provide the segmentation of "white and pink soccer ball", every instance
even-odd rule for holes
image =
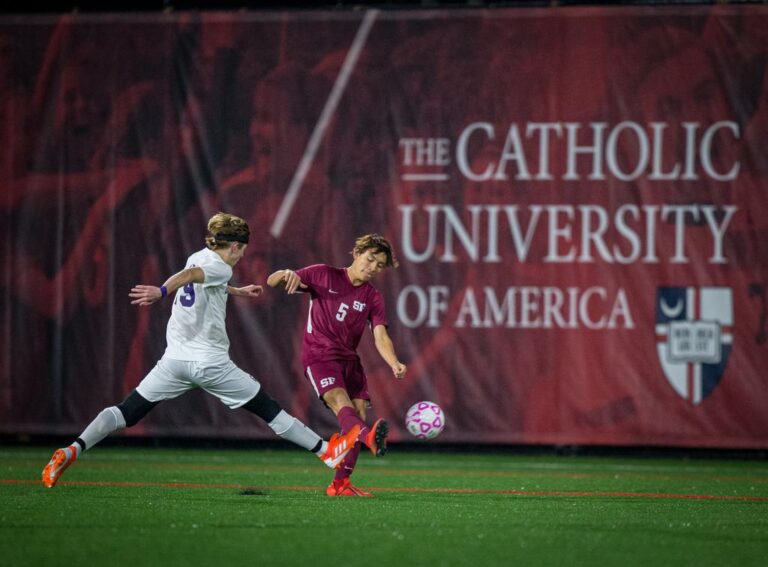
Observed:
[[[412,435],[422,439],[432,439],[439,435],[443,430],[445,425],[445,414],[439,405],[430,401],[420,401],[410,407],[406,415],[405,423],[408,430]]]

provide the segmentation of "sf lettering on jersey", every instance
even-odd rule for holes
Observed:
[[[349,307],[347,303],[342,302],[339,306],[336,315],[336,319],[339,321],[344,321],[347,315]],[[355,300],[352,305],[353,309],[359,312],[363,312],[365,308],[365,303]]]
[[[296,271],[310,296],[310,306],[304,338],[303,361],[305,365],[322,360],[352,360],[357,358],[356,351],[366,326],[373,328],[378,325],[387,324],[383,301],[381,293],[368,282],[354,287],[348,277],[345,269],[322,265],[313,265]]]

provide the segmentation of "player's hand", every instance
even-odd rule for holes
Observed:
[[[162,298],[162,294],[160,288],[155,286],[139,284],[132,288],[128,296],[134,300],[130,303],[134,305],[145,306],[150,305],[156,302]]]
[[[402,380],[405,376],[407,369],[406,365],[398,361],[394,365],[390,366],[396,379]]]
[[[238,288],[235,288],[237,296],[251,297],[254,298],[259,296],[263,293],[264,289],[262,285],[252,284]]]
[[[301,279],[295,271],[289,269],[285,269],[283,273],[282,281],[285,282],[285,287],[286,293],[291,294],[296,293],[300,289],[305,289],[308,287],[302,283]]]

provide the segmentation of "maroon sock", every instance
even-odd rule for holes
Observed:
[[[361,443],[358,441],[345,457],[341,466],[337,469],[333,480],[338,483],[344,479],[350,477],[354,470],[358,457],[360,453]]]
[[[361,429],[358,435],[358,440],[364,442],[366,434],[368,433],[369,429],[363,420],[361,420],[354,408],[348,407],[343,407],[336,416],[339,423],[342,434],[349,432],[355,425],[359,425]]]
[[[354,408],[348,407],[343,407],[336,416],[338,420],[342,434],[349,432],[355,425],[359,425],[361,429],[358,435],[358,441],[345,457],[341,467],[335,473],[334,481],[339,482],[351,475],[353,471],[360,452],[361,442],[369,430],[368,426],[360,418]]]

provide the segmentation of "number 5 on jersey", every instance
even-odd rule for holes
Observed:
[[[344,321],[345,317],[346,317],[349,306],[345,303],[341,303],[338,310],[336,314],[336,319],[340,321]]]

